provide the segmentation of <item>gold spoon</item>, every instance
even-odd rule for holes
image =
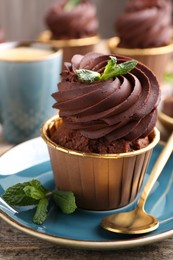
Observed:
[[[138,234],[147,233],[152,231],[158,228],[159,224],[159,220],[145,212],[144,207],[147,198],[151,190],[162,171],[172,152],[173,148],[173,131],[167,142],[167,143],[161,153],[155,164],[144,189],[138,202],[137,206],[134,210],[127,212],[123,212],[111,215],[106,217],[102,220],[101,225],[103,228],[112,232],[128,234]],[[173,128],[173,123],[172,125],[172,130]]]

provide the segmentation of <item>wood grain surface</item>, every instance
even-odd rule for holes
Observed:
[[[94,260],[115,259],[119,260],[123,259],[126,260],[131,259],[136,260],[140,259],[141,260],[145,259],[148,260],[160,260],[158,259],[167,260],[173,260],[173,238],[167,239],[161,242],[139,247],[124,250],[124,249],[119,250],[105,251],[96,251],[84,250],[65,248],[58,246],[30,236],[15,229],[4,222],[5,221],[0,220],[0,260],[25,260],[30,259],[35,260],[44,259],[48,260],[59,259],[73,259],[78,260],[87,259]]]

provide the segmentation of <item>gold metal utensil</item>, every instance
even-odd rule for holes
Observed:
[[[159,220],[154,217],[150,215],[145,212],[144,207],[146,200],[151,190],[162,171],[172,152],[173,148],[173,132],[172,132],[167,143],[161,153],[155,164],[144,189],[138,202],[137,206],[134,210],[127,212],[123,212],[111,215],[106,217],[102,220],[101,225],[103,228],[112,232],[128,234],[138,234],[147,233],[152,231],[158,228],[159,224]],[[173,129],[173,124],[172,127]]]

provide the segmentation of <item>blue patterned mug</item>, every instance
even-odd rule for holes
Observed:
[[[52,107],[54,101],[51,94],[57,90],[57,84],[60,80],[60,76],[62,60],[62,50],[53,50],[51,46],[49,45],[37,42],[10,42],[6,43],[0,44],[0,116],[3,129],[3,133],[4,139],[11,143],[16,144],[25,141],[34,137],[39,136],[40,132],[39,130],[42,123],[50,117],[55,114],[55,110]]]

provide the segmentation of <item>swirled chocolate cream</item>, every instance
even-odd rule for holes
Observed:
[[[157,108],[160,98],[160,92],[158,82],[156,78],[150,70],[142,64],[130,59],[126,57],[104,55],[96,53],[89,53],[83,56],[81,55],[74,55],[70,63],[65,64],[66,68],[62,73],[62,80],[58,85],[58,91],[52,95],[56,102],[53,107],[59,110],[59,114],[63,121],[62,125],[54,133],[51,137],[52,141],[62,146],[70,149],[84,152],[101,153],[117,153],[133,151],[146,147],[150,142],[149,135],[155,126],[157,118]]]
[[[119,47],[128,48],[144,48],[157,47],[164,46],[170,43],[172,30],[172,0],[141,0],[143,1],[135,0],[128,0],[128,1],[125,7],[125,12],[116,19],[115,27],[117,32],[117,36],[119,36],[120,40]]]
[[[52,39],[76,39],[93,36],[97,35],[98,27],[98,20],[96,14],[96,8],[94,4],[89,0],[59,0],[52,6],[50,8],[47,13],[45,20],[47,26],[52,33]]]

